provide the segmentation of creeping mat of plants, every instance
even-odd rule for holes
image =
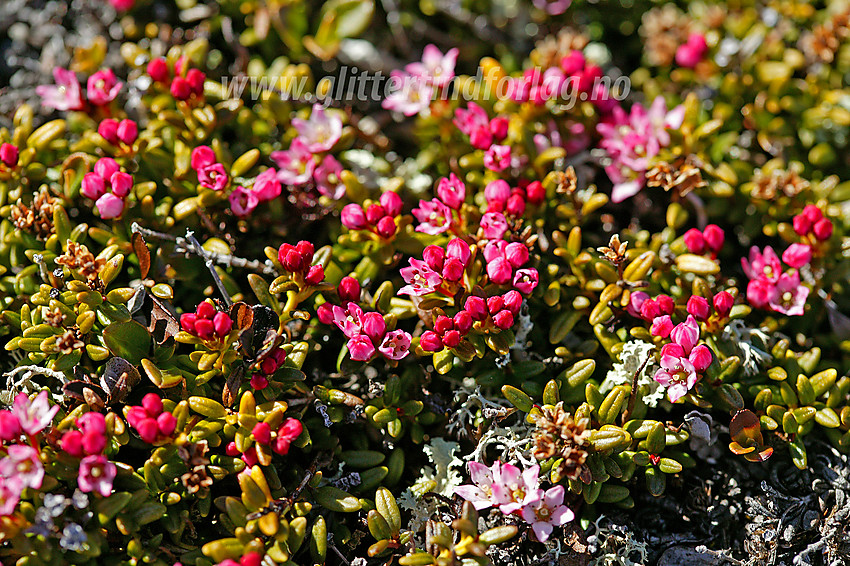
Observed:
[[[850,560],[850,0],[738,0],[0,0],[0,566],[846,566]]]

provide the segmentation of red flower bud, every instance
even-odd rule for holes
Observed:
[[[138,136],[138,126],[133,120],[125,119],[118,124],[117,131],[117,136],[125,145],[132,145],[136,140]]]
[[[511,312],[506,310],[502,310],[496,314],[493,318],[494,323],[499,329],[505,330],[509,328],[513,325],[514,321],[514,317]]]
[[[807,216],[803,214],[800,214],[793,217],[793,226],[794,230],[798,235],[803,236],[809,233],[812,227],[812,223]]]
[[[516,216],[521,216],[525,211],[526,205],[525,200],[522,195],[517,194],[513,194],[508,200],[506,205],[506,209],[507,213]]]
[[[149,417],[157,417],[163,410],[163,405],[162,400],[156,393],[148,393],[142,398],[141,405],[145,410]]]
[[[458,282],[463,276],[464,267],[460,260],[453,258],[448,258],[445,262],[443,268],[442,275],[445,280],[452,282]]]
[[[380,342],[387,330],[386,322],[381,314],[377,312],[366,312],[362,318],[362,328],[364,333],[371,339],[374,344],[380,344]]]
[[[666,295],[660,295],[656,298],[656,302],[662,314],[672,315],[675,309],[675,304],[674,300],[670,297]]]
[[[702,232],[695,228],[692,228],[685,233],[683,237],[684,242],[687,247],[689,252],[695,254],[702,254],[705,250],[705,239]]]
[[[443,344],[439,335],[432,331],[425,331],[420,338],[420,345],[423,350],[427,352],[436,352],[443,349]]]
[[[529,255],[528,248],[523,244],[519,242],[515,242],[508,244],[505,248],[505,254],[506,258],[512,267],[516,269],[522,267],[529,259]]]
[[[147,66],[147,74],[156,82],[164,83],[168,80],[170,73],[166,60],[162,58],[157,58],[150,61]]]
[[[807,218],[812,225],[816,223],[823,218],[823,212],[815,205],[812,204],[805,206],[801,214]]]
[[[201,71],[197,69],[190,69],[186,74],[186,79],[193,94],[199,97],[203,95],[204,89],[205,74]]]
[[[155,441],[159,433],[157,422],[154,418],[146,418],[141,421],[136,428],[143,441],[149,444]]]
[[[268,385],[268,380],[266,376],[259,374],[254,374],[250,381],[251,386],[256,390],[260,390],[265,389]]]
[[[197,316],[193,313],[185,313],[181,315],[180,319],[181,329],[191,334],[195,334],[195,323]]]
[[[710,313],[710,306],[708,300],[703,297],[694,295],[689,298],[686,306],[687,312],[695,317],[698,321],[706,321]]]
[[[442,247],[435,245],[428,245],[423,251],[423,259],[428,265],[432,269],[436,271],[441,271],[445,257],[445,251]]]
[[[535,205],[541,204],[545,199],[546,193],[545,189],[540,181],[532,181],[526,188],[526,190],[528,201]]]
[[[319,320],[322,324],[329,324],[333,323],[334,317],[333,310],[332,306],[328,303],[322,303],[317,309],[317,316]]]
[[[461,338],[460,333],[456,330],[450,330],[443,335],[442,340],[445,347],[452,348],[456,347],[459,343]]]
[[[725,318],[729,313],[734,303],[734,298],[728,291],[722,291],[714,295],[713,302],[714,308],[718,315]]]
[[[369,223],[374,225],[382,218],[387,215],[386,211],[382,205],[378,204],[371,204],[366,211],[366,218]]]
[[[188,81],[181,77],[175,77],[171,84],[170,91],[173,97],[178,100],[185,101],[191,96],[192,88]]]
[[[271,429],[268,423],[264,422],[260,422],[254,426],[252,430],[252,434],[254,438],[258,443],[263,444],[269,444],[271,440]]]
[[[697,372],[703,372],[711,365],[713,358],[711,350],[706,346],[701,344],[695,347],[690,354],[689,359]]]
[[[215,330],[214,324],[211,320],[207,319],[200,319],[195,322],[196,335],[202,339],[207,340],[213,337]]]
[[[397,228],[394,217],[390,216],[384,216],[376,225],[376,231],[379,236],[385,239],[389,239],[395,235],[397,231]]]
[[[367,225],[366,215],[361,206],[355,203],[351,203],[343,207],[341,214],[341,221],[344,226],[352,230],[357,230],[365,228]]]
[[[319,284],[323,281],[325,276],[324,269],[321,265],[314,265],[309,268],[306,276],[305,277],[305,282],[309,285],[314,286]]]
[[[439,315],[435,320],[434,329],[438,334],[443,334],[450,330],[454,328],[453,320],[448,317],[443,315]]]
[[[65,433],[60,440],[60,448],[71,456],[78,458],[84,456],[83,439],[83,435],[80,431],[72,430]]]
[[[718,226],[714,224],[708,224],[703,231],[703,236],[707,247],[711,251],[718,254],[723,245],[725,238],[724,231]]]
[[[494,315],[500,311],[504,309],[504,299],[500,296],[495,296],[487,298],[487,307],[489,314]]]
[[[465,334],[471,329],[473,322],[471,315],[465,310],[460,310],[453,318],[454,327],[462,334]]]
[[[216,335],[220,338],[224,337],[232,330],[232,320],[225,312],[218,312],[215,316],[213,322]]]
[[[118,130],[119,125],[117,120],[110,118],[102,120],[98,126],[98,134],[111,144],[116,145],[119,143]]]
[[[340,282],[337,290],[341,301],[344,303],[351,302],[359,302],[361,291],[360,283],[354,278],[346,275]]]
[[[211,302],[207,301],[202,301],[196,308],[196,313],[197,317],[211,320],[215,314],[215,308]]]
[[[522,301],[522,297],[521,293],[515,290],[511,290],[503,295],[504,304],[504,308],[508,309],[515,317],[517,315],[521,307]]]
[[[831,237],[833,230],[833,225],[831,221],[827,218],[823,218],[814,223],[812,230],[815,236],[818,240],[823,241],[827,240]]]
[[[168,412],[162,412],[157,419],[157,427],[160,434],[164,436],[171,436],[175,430],[177,421],[173,414]]]
[[[403,203],[401,197],[395,192],[390,191],[382,194],[380,198],[380,204],[384,207],[386,214],[392,217],[398,216],[401,212]]]
[[[488,314],[487,304],[483,298],[476,296],[469,296],[464,305],[464,309],[469,313],[474,321],[480,321],[485,319]]]

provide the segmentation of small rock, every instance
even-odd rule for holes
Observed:
[[[699,552],[694,548],[681,546],[671,548],[665,551],[659,559],[657,566],[719,566],[725,562],[723,559],[706,552]]]

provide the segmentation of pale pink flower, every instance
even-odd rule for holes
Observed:
[[[541,499],[524,507],[521,512],[522,518],[530,525],[538,541],[546,542],[551,534],[554,526],[560,526],[574,520],[575,516],[572,510],[563,504],[565,492],[564,486],[558,485],[547,490]]]
[[[289,149],[284,151],[276,151],[271,153],[271,157],[277,164],[279,168],[277,175],[279,180],[283,183],[291,185],[302,185],[307,183],[311,179],[316,165],[312,154],[307,148],[304,143],[300,138],[296,138],[292,142]]]
[[[390,93],[382,102],[382,107],[388,110],[399,112],[407,117],[422,113],[430,107],[433,92],[433,88],[427,81],[422,78],[397,71],[393,71],[390,76]]]
[[[314,177],[319,193],[335,200],[340,200],[344,195],[346,190],[345,185],[341,182],[340,175],[343,169],[341,164],[332,155],[326,155],[314,172]]]
[[[237,186],[231,193],[228,198],[232,210],[234,214],[240,217],[244,217],[251,213],[259,203],[258,193],[252,190],[248,190],[241,186]]]
[[[111,462],[103,455],[90,455],[82,459],[79,466],[78,485],[79,489],[83,492],[95,492],[104,497],[108,497],[112,492],[113,481],[117,474],[117,468],[115,464]]]
[[[87,96],[89,101],[96,105],[100,106],[105,105],[115,99],[123,84],[122,82],[118,81],[114,73],[111,69],[104,69],[95,73],[88,78],[87,85]]]
[[[434,235],[446,232],[450,228],[452,221],[452,213],[451,209],[438,199],[435,198],[430,201],[420,200],[419,207],[412,210],[413,214],[420,223],[416,230],[430,235]]]
[[[686,358],[670,355],[663,355],[660,362],[661,368],[657,370],[654,376],[655,381],[666,387],[667,395],[671,402],[675,402],[687,393],[697,382],[698,376],[692,363]]]
[[[411,257],[409,261],[410,266],[399,270],[407,285],[398,290],[399,295],[407,294],[413,296],[421,296],[435,291],[438,286],[442,284],[442,277],[425,262]]]
[[[809,288],[801,284],[797,270],[791,270],[782,274],[779,279],[775,287],[775,292],[770,295],[768,300],[770,307],[775,311],[790,316],[804,315],[806,301],[809,293]]]
[[[487,150],[483,159],[484,165],[489,169],[496,172],[500,172],[511,166],[511,148],[507,145],[492,145]]]
[[[342,131],[342,121],[338,116],[326,113],[323,107],[319,104],[314,104],[309,120],[294,118],[292,124],[298,132],[299,136],[307,150],[312,153],[318,153],[330,150],[336,142],[340,139]]]
[[[411,335],[403,330],[399,330],[390,331],[386,333],[378,349],[380,353],[390,360],[399,360],[405,358],[409,352],[411,344]]]
[[[41,85],[36,87],[36,92],[42,99],[42,105],[62,111],[75,110],[79,110],[83,109],[84,105],[81,88],[74,72],[72,71],[60,68],[54,68],[53,73],[56,85]]]
[[[490,240],[496,240],[500,239],[508,227],[504,214],[500,212],[488,212],[483,215],[480,222],[480,225],[483,230],[483,237]]]
[[[31,401],[25,393],[19,393],[14,400],[12,408],[12,413],[17,417],[23,432],[29,435],[35,435],[51,424],[54,417],[59,410],[58,404],[50,407],[47,391],[42,391]]]
[[[775,284],[778,280],[782,270],[780,261],[774,250],[769,246],[765,247],[763,253],[754,245],[750,250],[748,260],[743,258],[741,260],[742,266],[745,273],[750,279],[762,279]]]
[[[443,87],[455,76],[454,71],[459,50],[455,48],[448,50],[445,55],[433,44],[429,44],[424,49],[422,61],[409,64],[404,69],[413,76],[420,77],[429,83],[437,87]]]
[[[442,202],[451,208],[456,210],[460,208],[465,199],[466,189],[464,184],[454,173],[450,173],[450,178],[441,178],[437,186],[437,196]]]
[[[349,302],[345,308],[335,305],[332,308],[334,318],[333,322],[348,338],[352,338],[361,334],[363,325],[363,311],[355,302]]]
[[[538,8],[545,11],[550,15],[559,15],[565,12],[571,4],[571,0],[533,0],[534,5]]]
[[[539,281],[539,274],[535,268],[526,268],[524,269],[519,269],[514,273],[513,282],[514,288],[527,295],[531,293],[536,287]]]
[[[499,471],[498,477],[494,477],[494,482],[492,488],[494,503],[499,505],[499,509],[503,514],[508,515],[540,499],[543,494],[543,490],[539,488],[539,465],[534,465],[522,471],[512,464],[504,464]]]
[[[789,265],[792,268],[798,269],[809,263],[812,258],[812,250],[810,246],[803,244],[793,243],[782,253],[782,261]]]
[[[20,479],[14,476],[10,476],[0,475],[0,517],[8,516],[13,514],[20,499],[20,495],[24,487]]]
[[[477,149],[487,150],[493,142],[493,136],[490,126],[489,117],[484,109],[474,102],[469,102],[466,109],[459,108],[455,110],[455,117],[453,122],[461,132],[469,136],[471,145]]]
[[[101,218],[106,219],[118,218],[122,215],[125,205],[125,201],[121,198],[111,193],[106,193],[99,197],[95,203]]]
[[[280,196],[282,190],[280,181],[277,178],[277,170],[270,168],[264,171],[257,176],[252,187],[252,192],[256,194],[257,199],[261,202],[270,201]]]
[[[39,451],[30,446],[18,444],[13,444],[7,448],[7,456],[0,460],[0,476],[7,478],[15,478],[20,481],[22,488],[28,488],[39,489],[42,484],[44,476],[44,469],[40,459]]]
[[[471,479],[473,483],[470,485],[463,485],[455,488],[454,493],[466,500],[472,503],[476,510],[482,510],[494,506],[493,491],[493,486],[494,478],[499,476],[501,463],[497,461],[489,468],[483,464],[471,460],[468,464]]]

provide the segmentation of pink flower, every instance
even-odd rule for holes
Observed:
[[[782,261],[794,268],[798,269],[810,262],[812,258],[812,252],[811,247],[805,244],[793,243],[782,253]]]
[[[0,476],[7,478],[15,478],[20,481],[22,488],[28,488],[39,489],[42,484],[44,476],[44,469],[40,459],[40,453],[29,445],[15,444],[8,447],[7,452],[7,456],[0,460]]]
[[[220,163],[215,163],[199,170],[198,171],[198,180],[200,185],[215,191],[220,191],[224,189],[228,182],[228,176],[222,164]]]
[[[411,257],[409,261],[410,266],[399,270],[402,276],[407,285],[401,288],[398,292],[399,295],[407,294],[413,296],[421,296],[435,291],[438,286],[442,284],[442,277],[436,272],[425,262]]]
[[[100,159],[95,163],[94,172],[105,180],[111,178],[120,168],[117,162],[111,158],[106,157]]]
[[[345,308],[334,305],[333,307],[334,323],[348,338],[352,338],[361,334],[363,323],[363,311],[355,302],[349,302]]]
[[[672,341],[682,346],[685,352],[688,353],[693,349],[699,339],[700,331],[699,326],[693,315],[689,315],[686,322],[678,324],[670,333],[670,337]]]
[[[770,302],[775,300],[776,288],[773,283],[765,279],[754,279],[748,282],[747,291],[747,299],[751,305],[757,308],[765,308]]]
[[[809,292],[808,287],[801,285],[798,273],[795,269],[781,275],[775,287],[775,293],[770,294],[768,301],[770,306],[774,311],[791,316],[803,315],[805,305]]]
[[[134,4],[135,0],[109,0],[110,4],[118,11],[126,11],[132,8]]]
[[[257,176],[252,187],[252,191],[256,196],[259,202],[263,202],[272,200],[278,197],[281,193],[281,184],[277,177],[276,169],[270,168],[264,171]]]
[[[565,12],[569,8],[572,0],[533,0],[535,7],[545,11],[550,15],[559,15]],[[541,542],[546,540],[544,539],[540,539]]]
[[[687,68],[694,68],[703,58],[708,49],[705,38],[702,34],[694,33],[689,36],[688,41],[677,49],[675,56],[676,63],[681,66]]]
[[[520,509],[541,499],[543,492],[539,487],[539,465],[534,465],[522,471],[512,464],[503,464],[498,474],[494,474],[492,489],[494,503],[499,505],[499,509],[503,514],[508,515]]]
[[[81,194],[89,199],[96,200],[106,192],[106,188],[104,179],[99,174],[92,172],[84,174],[81,187]]]
[[[252,190],[248,190],[241,186],[237,186],[231,193],[228,198],[232,210],[234,214],[240,217],[247,216],[255,209],[259,202],[258,193]]]
[[[106,193],[97,199],[95,204],[101,218],[106,219],[116,218],[120,217],[124,210],[125,203],[123,199],[111,193]]]
[[[450,49],[445,55],[433,44],[429,44],[424,49],[421,63],[417,62],[409,64],[404,69],[413,76],[420,77],[429,83],[437,87],[443,87],[455,76],[454,71],[459,50],[455,48]]]
[[[359,204],[351,203],[343,207],[341,214],[341,221],[344,226],[352,230],[357,230],[365,228],[367,225],[367,221],[365,213],[362,207]]]
[[[661,359],[661,368],[654,374],[654,380],[667,388],[667,395],[671,402],[675,402],[686,394],[695,385],[698,378],[696,371],[693,365],[688,359],[670,355],[664,355]]]
[[[489,279],[494,283],[499,285],[504,284],[510,281],[513,274],[513,270],[510,264],[504,256],[500,256],[488,262],[486,268]]]
[[[217,163],[217,158],[211,147],[205,145],[194,148],[191,154],[191,167],[198,172],[205,168]]]
[[[520,242],[511,242],[505,248],[505,256],[513,268],[519,268],[529,260],[529,254],[527,246]]]
[[[459,238],[454,238],[447,243],[446,252],[446,257],[452,259],[457,259],[465,268],[471,256],[471,251],[469,245],[463,240]]]
[[[454,493],[466,500],[471,502],[476,510],[486,509],[494,505],[493,494],[492,490],[493,486],[494,478],[499,476],[500,472],[500,462],[496,462],[489,468],[483,464],[471,460],[468,464],[472,485],[463,485],[455,488]]]
[[[449,178],[441,178],[437,186],[437,195],[440,200],[449,207],[456,210],[460,208],[465,199],[466,190],[463,182],[452,172]]]
[[[314,104],[309,120],[294,118],[292,124],[298,132],[299,137],[307,150],[312,153],[318,153],[330,150],[336,142],[340,139],[342,131],[342,120],[335,115],[328,115],[320,104]]]
[[[350,338],[347,344],[352,360],[359,361],[369,361],[375,353],[375,347],[369,338],[364,335],[358,335]]]
[[[86,492],[95,492],[104,497],[108,497],[112,492],[113,481],[117,474],[117,468],[115,464],[111,462],[103,455],[90,455],[82,459],[80,463],[78,479],[78,485],[81,491]]]
[[[87,96],[89,101],[98,106],[106,105],[116,97],[123,84],[122,82],[118,81],[114,73],[111,69],[103,69],[90,76],[87,82]]]
[[[58,404],[50,408],[47,391],[42,391],[31,402],[25,393],[19,393],[14,400],[11,411],[17,417],[21,430],[28,435],[35,435],[51,424],[54,417],[59,410]]]
[[[487,150],[483,159],[484,165],[489,169],[496,172],[501,172],[511,165],[511,148],[507,145],[492,145]]]
[[[296,138],[291,144],[289,149],[285,151],[278,151],[272,152],[271,157],[279,166],[278,175],[278,179],[283,183],[293,185],[302,185],[307,183],[311,179],[316,165],[312,153],[307,148],[301,138]]]
[[[483,215],[481,220],[480,225],[483,230],[483,237],[490,240],[496,240],[500,239],[508,227],[504,214],[500,212],[488,212]]]
[[[128,194],[133,185],[133,179],[131,175],[123,172],[117,171],[110,176],[110,183],[111,191],[115,196],[123,198]]]
[[[343,169],[341,164],[332,155],[326,155],[314,172],[314,177],[319,193],[335,200],[340,200],[344,195],[346,190],[345,185],[341,182],[340,175]]]
[[[431,235],[435,235],[445,232],[450,228],[452,220],[452,214],[451,209],[442,202],[435,198],[430,201],[420,200],[419,204],[419,208],[413,209],[412,213],[420,223],[415,230]]]
[[[539,281],[539,276],[537,270],[533,268],[529,268],[527,269],[520,269],[515,272],[513,279],[513,286],[519,291],[527,295],[531,293],[536,287]]]
[[[42,99],[42,105],[62,111],[75,110],[79,110],[83,109],[84,105],[81,92],[81,88],[74,72],[60,68],[54,68],[53,73],[56,85],[42,85],[36,87],[36,92]]]
[[[751,280],[756,279],[761,279],[771,283],[776,283],[782,271],[781,265],[778,257],[774,251],[770,246],[765,247],[762,254],[755,245],[750,250],[748,260],[743,258],[741,260],[743,269],[745,273]]]
[[[654,318],[650,331],[653,336],[658,336],[664,338],[668,338],[674,327],[670,315],[662,315]]]
[[[511,195],[510,185],[505,181],[501,179],[497,179],[487,184],[485,188],[485,199],[489,205],[496,205],[501,210],[503,209]]]
[[[489,148],[493,141],[493,135],[491,131],[489,118],[485,110],[474,102],[469,102],[466,109],[459,108],[455,110],[455,117],[453,122],[458,129],[463,133],[469,136],[471,145],[475,148],[485,150]]]
[[[399,112],[409,117],[423,112],[430,107],[433,92],[433,88],[428,81],[421,77],[409,75],[399,71],[393,71],[390,75],[389,85],[390,93],[382,102],[382,107],[391,111]]]
[[[386,333],[378,349],[382,355],[391,360],[399,360],[405,358],[409,352],[411,344],[411,335],[403,330],[396,330]]]
[[[522,518],[530,525],[538,541],[546,542],[551,534],[554,526],[560,526],[574,520],[575,516],[572,510],[563,504],[565,492],[564,486],[558,485],[547,490],[541,499],[525,506],[521,512]]]

